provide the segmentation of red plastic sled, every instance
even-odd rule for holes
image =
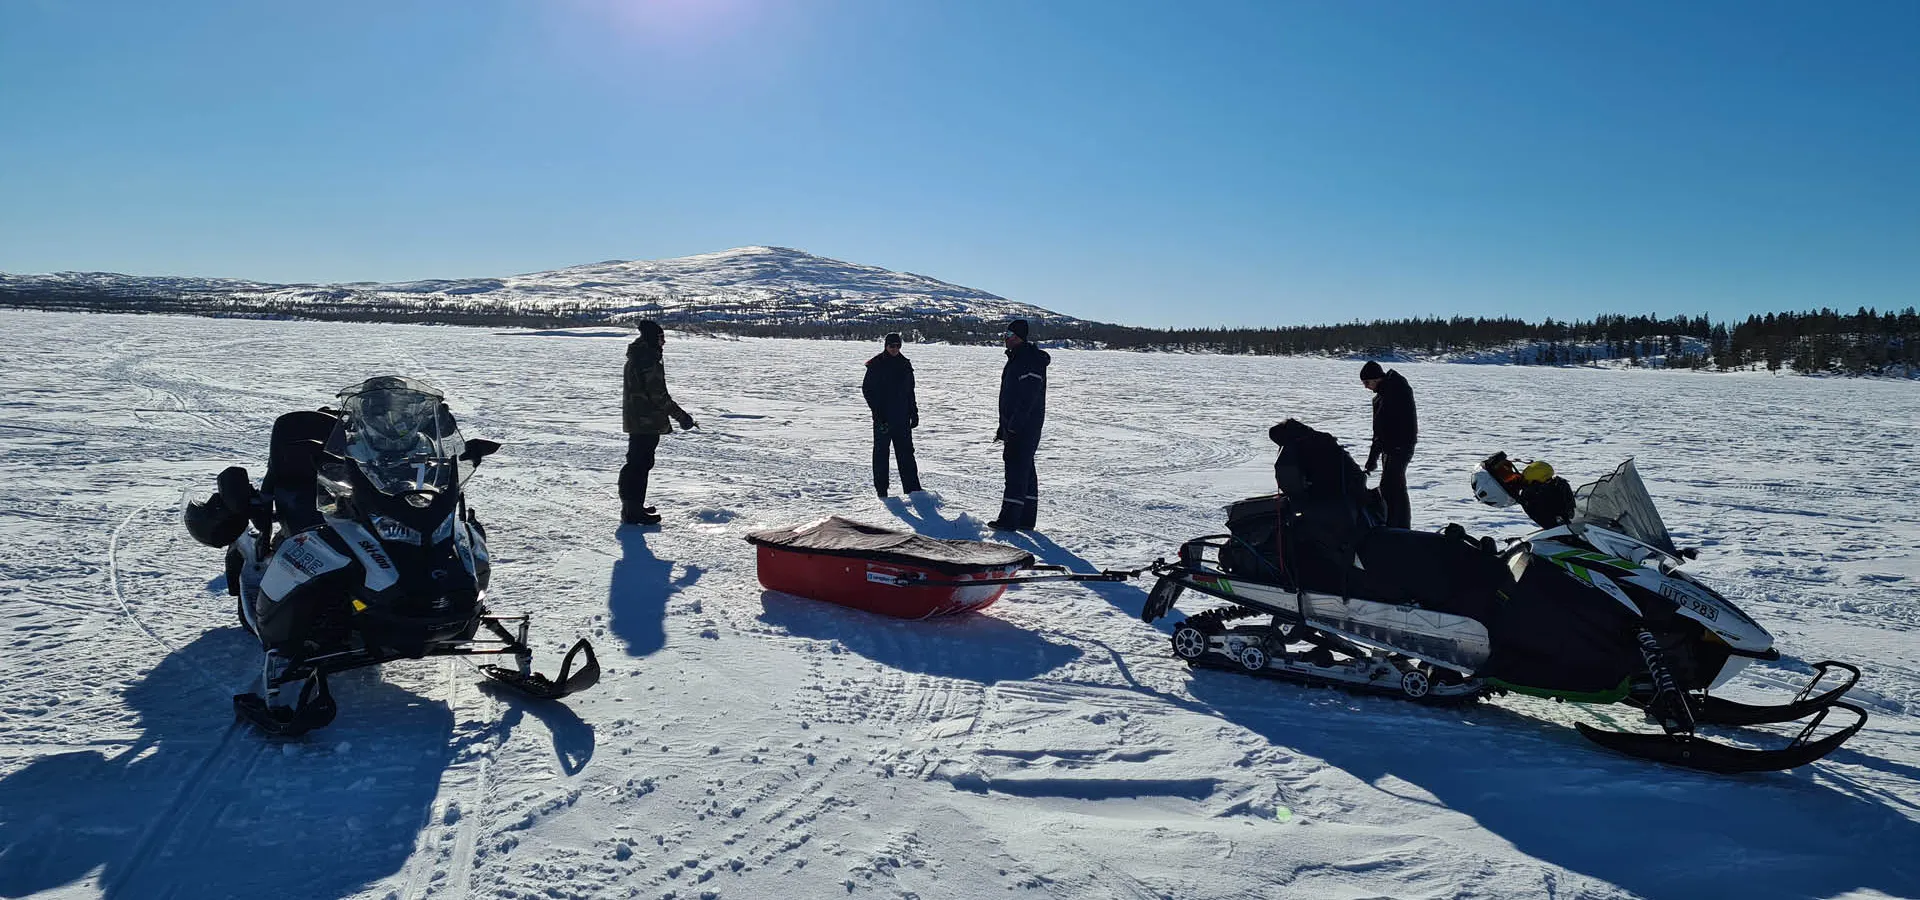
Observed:
[[[944,540],[872,526],[833,516],[801,525],[753,532],[745,538],[756,546],[759,582],[767,589],[901,618],[918,619],[949,615],[983,608],[1000,599],[1008,585],[1033,579],[1015,577],[1018,572],[1035,568],[1034,556],[1011,546],[978,541]]]

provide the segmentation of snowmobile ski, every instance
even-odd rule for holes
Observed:
[[[1599,745],[1626,755],[1672,765],[1720,774],[1737,774],[1791,769],[1817,761],[1837,749],[1863,727],[1867,718],[1864,709],[1850,703],[1836,702],[1815,711],[1812,719],[1787,747],[1769,750],[1751,749],[1727,745],[1692,733],[1652,734],[1610,731],[1579,723],[1574,725],[1581,735]],[[1856,716],[1855,721],[1838,731],[1817,740],[1811,738],[1831,710],[1836,708],[1847,710]]]
[[[337,706],[331,695],[324,672],[307,668],[296,675],[268,684],[269,692],[297,690],[298,698],[294,704],[286,706],[270,704],[267,698],[257,693],[236,694],[232,699],[237,717],[268,735],[280,738],[298,737],[332,722],[337,714]]]
[[[1698,699],[1695,717],[1697,721],[1710,724],[1740,726],[1797,721],[1839,703],[1860,677],[1860,670],[1851,664],[1835,661],[1824,661],[1814,665],[1816,676],[1791,703],[1769,706],[1744,704],[1708,695]],[[1847,677],[1844,683],[1811,697],[1812,691],[1824,680],[1828,672],[1836,668],[1846,671]]]
[[[480,667],[481,673],[493,683],[500,684],[529,697],[546,700],[559,699],[591,687],[598,682],[601,672],[596,655],[588,641],[583,638],[576,642],[563,659],[559,675],[553,678],[537,672],[489,664]],[[575,660],[583,654],[585,659],[576,672],[574,668]]]

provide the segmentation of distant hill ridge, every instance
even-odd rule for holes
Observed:
[[[1915,310],[1781,313],[1716,323],[1703,316],[1627,316],[1605,313],[1586,321],[1532,323],[1509,317],[1436,317],[1337,324],[1236,327],[1145,328],[1083,320],[931,277],[836,260],[785,247],[753,246],[673,259],[614,260],[504,277],[423,280],[397,283],[272,284],[234,279],[132,276],[108,273],[0,274],[0,306],[105,312],[141,312],[514,327],[571,327],[653,318],[678,328],[753,336],[864,340],[897,330],[916,340],[978,343],[995,342],[1006,320],[1033,319],[1038,340],[1116,349],[1266,355],[1317,355],[1529,365],[1608,365],[1920,377],[1920,316]]]
[[[840,324],[850,326],[909,323],[927,319],[984,323],[1021,317],[1066,324],[1082,321],[1029,304],[925,276],[827,258],[786,247],[752,246],[673,259],[608,261],[503,277],[425,280],[395,283],[277,284],[231,279],[64,272],[39,275],[0,275],[0,298],[18,305],[111,308],[120,300],[129,309],[161,307],[163,311],[414,320],[423,312],[435,321],[513,318],[548,324],[622,320],[644,316],[682,324],[778,325],[784,323]]]

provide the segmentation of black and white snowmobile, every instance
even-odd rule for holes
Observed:
[[[1186,589],[1227,601],[1229,605],[1188,617],[1172,633],[1173,652],[1192,663],[1383,693],[1428,703],[1460,702],[1498,689],[1585,703],[1626,703],[1645,709],[1664,733],[1636,734],[1576,726],[1591,741],[1634,756],[1720,773],[1786,769],[1822,758],[1855,734],[1865,722],[1865,711],[1841,699],[1860,673],[1847,663],[1819,662],[1812,682],[1790,704],[1753,707],[1710,695],[1753,660],[1779,659],[1769,634],[1724,598],[1679,568],[1686,556],[1674,547],[1630,460],[1613,474],[1581,489],[1567,510],[1535,502],[1528,511],[1561,522],[1499,550],[1489,538],[1472,540],[1457,525],[1435,534],[1377,527],[1379,506],[1358,468],[1331,437],[1289,421],[1271,433],[1283,449],[1275,470],[1282,493],[1238,502],[1229,510],[1228,533],[1188,540],[1175,560],[1156,563],[1157,582],[1141,617],[1150,622],[1166,616]],[[1803,720],[1809,721],[1786,748],[1757,750],[1716,742],[1696,733],[1697,725],[1749,725]],[[1857,721],[1819,738],[1814,734],[1833,707],[1854,713]],[[1836,670],[1844,683],[1813,693]],[[1504,491],[1481,499],[1502,505],[1515,499]]]
[[[413,379],[382,375],[338,393],[338,408],[281,415],[273,426],[267,470],[257,490],[242,466],[220,473],[217,494],[185,506],[185,527],[200,543],[225,548],[228,592],[236,597],[240,623],[260,640],[265,654],[259,690],[234,696],[237,715],[269,734],[291,737],[328,724],[337,711],[326,681],[330,674],[396,660],[441,656],[508,655],[514,666],[481,665],[484,677],[531,697],[554,700],[596,684],[600,669],[590,643],[582,638],[567,652],[557,679],[532,671],[528,616],[498,616],[488,611],[486,592],[490,573],[485,530],[466,501],[463,485],[484,457],[500,449],[493,441],[463,439],[440,393]]]

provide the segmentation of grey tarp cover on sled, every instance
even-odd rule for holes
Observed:
[[[953,575],[971,574],[990,569],[1030,567],[1035,561],[1032,554],[1006,545],[978,541],[937,539],[910,532],[877,527],[836,516],[829,517],[800,525],[752,532],[745,537],[750,543],[809,553],[852,557],[916,567]]]

